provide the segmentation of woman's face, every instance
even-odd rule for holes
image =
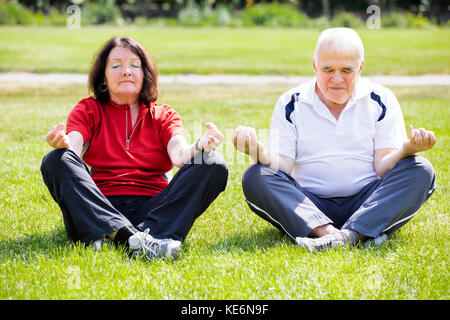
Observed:
[[[120,46],[115,46],[108,55],[105,71],[105,80],[110,96],[111,100],[119,104],[128,104],[137,103],[139,99],[139,95],[141,91],[144,77],[140,58],[128,49]]]

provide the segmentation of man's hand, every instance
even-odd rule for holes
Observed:
[[[422,151],[425,151],[432,148],[436,142],[436,137],[432,131],[428,131],[422,128],[418,129],[414,129],[411,124],[409,127],[409,135],[410,139],[403,144],[402,151],[405,156],[410,156]]]
[[[54,126],[47,134],[46,136],[46,140],[49,145],[55,149],[59,149],[64,148],[70,149],[71,147],[70,140],[69,136],[65,134],[64,128],[64,124],[62,123],[58,123],[60,124]]]
[[[205,133],[198,143],[199,148],[203,150],[208,152],[213,150],[219,146],[224,140],[224,136],[223,135],[214,123],[206,123],[206,127],[207,129]]]
[[[294,159],[288,157],[277,153],[272,153],[265,150],[264,144],[257,140],[255,129],[251,127],[239,126],[236,128],[232,138],[232,143],[237,150],[248,155],[253,159],[255,163],[260,163],[271,167],[277,170],[280,169],[291,175],[295,163]]]
[[[239,126],[236,128],[232,138],[232,142],[235,148],[239,151],[251,156],[256,162],[258,159],[258,153],[262,153],[263,147],[262,143],[257,140],[256,133],[255,129],[251,127]]]

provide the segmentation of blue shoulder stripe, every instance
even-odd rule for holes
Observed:
[[[289,103],[285,106],[285,114],[286,120],[293,124],[291,119],[290,117],[292,113],[294,110],[294,104],[298,99],[298,97],[299,93],[294,93],[291,97],[291,99]]]
[[[382,112],[377,121],[377,122],[382,120],[385,116],[386,112],[386,107],[381,100],[380,96],[376,94],[373,92],[371,92],[371,98],[378,103],[381,108],[382,108]]]

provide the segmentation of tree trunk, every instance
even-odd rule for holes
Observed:
[[[322,10],[323,16],[327,17],[329,20],[331,19],[330,12],[329,0],[322,0]]]

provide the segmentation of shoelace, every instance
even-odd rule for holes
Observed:
[[[349,244],[350,240],[348,236],[341,232],[338,233],[330,234],[331,235],[315,239],[316,245],[319,250],[335,247],[333,245],[336,241],[341,241],[345,244]],[[343,245],[339,242],[338,242],[338,245]],[[337,238],[336,236],[339,234]]]
[[[142,243],[142,247],[144,248],[140,249],[145,253],[149,252],[152,257],[156,257],[159,253],[161,248],[161,244],[157,242],[149,240],[148,237],[153,238],[149,233],[150,229],[148,228],[143,231],[143,232],[141,236]]]

